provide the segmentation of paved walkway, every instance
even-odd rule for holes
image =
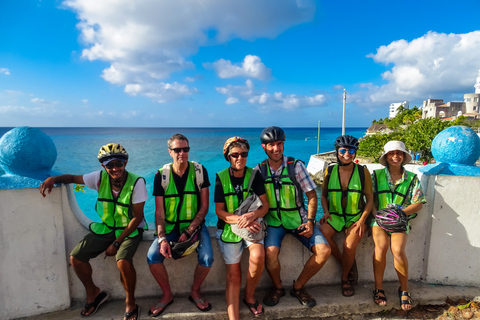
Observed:
[[[352,297],[343,297],[339,286],[307,287],[308,292],[317,299],[317,306],[313,308],[303,307],[287,290],[287,295],[283,297],[278,305],[274,307],[265,307],[265,316],[261,319],[316,319],[328,317],[342,318],[347,315],[354,319],[365,319],[361,314],[370,314],[393,308],[399,309],[399,301],[397,293],[398,283],[387,283],[384,288],[388,299],[388,307],[382,307],[375,305],[372,299],[373,284],[359,284],[355,286],[356,294]],[[218,319],[227,319],[225,296],[224,292],[205,295],[212,304],[213,308],[207,313],[200,312],[185,296],[175,297],[175,302],[169,306],[159,319],[193,319],[197,320]],[[447,297],[455,301],[463,298],[467,300],[480,299],[480,287],[437,286],[420,283],[411,282],[409,287],[416,304],[426,305],[431,304],[443,304]],[[118,300],[108,302],[101,306],[96,314],[87,318],[98,320],[122,319],[125,302]],[[28,320],[32,319],[47,320],[84,319],[80,315],[83,303],[75,302],[69,310],[61,311],[22,319]],[[156,304],[157,298],[142,298],[137,301],[140,307],[140,314],[139,319],[153,319],[148,316],[150,306]],[[240,310],[241,319],[248,319],[252,318],[248,308],[241,301]],[[266,291],[258,289],[257,298],[261,301]],[[367,319],[376,319],[373,315]]]

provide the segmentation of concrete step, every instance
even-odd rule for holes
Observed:
[[[290,287],[286,287],[287,293],[276,307],[265,307],[265,314],[261,319],[315,319],[331,317],[358,319],[380,319],[376,315],[362,316],[363,315],[376,313],[394,308],[399,310],[399,301],[397,293],[398,283],[385,283],[384,287],[388,300],[388,305],[384,307],[377,306],[372,300],[374,284],[356,284],[354,297],[342,297],[340,285],[332,286],[324,286],[306,287],[307,291],[316,299],[317,305],[313,308],[303,307],[297,299],[289,294]],[[431,285],[412,281],[409,285],[414,304],[433,305],[443,304],[447,298],[455,301],[463,298],[467,300],[480,300],[480,287],[470,287]],[[225,292],[215,294],[209,293],[204,295],[212,303],[212,309],[208,312],[201,312],[184,296],[176,296],[174,301],[158,319],[162,318],[169,319],[190,319],[194,320],[228,319],[226,309]],[[124,308],[124,301],[114,300],[103,304],[95,315],[88,317],[93,320],[122,319]],[[77,319],[86,319],[79,315],[83,307],[83,303],[75,302],[70,309],[21,319],[52,320]],[[149,306],[155,305],[158,297],[136,299],[140,309],[139,319],[152,319],[148,315]],[[253,318],[248,308],[240,301],[240,318],[245,319]],[[256,295],[258,300],[262,300],[267,290],[258,289]]]

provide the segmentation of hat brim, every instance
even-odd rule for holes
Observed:
[[[412,161],[412,157],[409,153],[404,151],[405,150],[398,150],[401,151],[404,153],[404,161],[403,159],[402,166],[403,166],[411,162]],[[388,161],[387,163],[386,157],[387,153],[383,153],[378,162],[384,166],[388,166]],[[389,150],[392,151],[394,150]]]

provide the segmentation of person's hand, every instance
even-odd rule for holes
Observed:
[[[105,252],[105,256],[112,256],[116,255],[117,251],[118,253],[118,248],[116,248],[112,243],[106,250]]]
[[[367,228],[366,224],[360,221],[356,221],[358,222],[355,222],[352,229],[354,233],[358,233],[359,237],[361,238],[365,233]]]
[[[327,219],[331,221],[332,221],[332,220],[331,216],[329,212],[324,212],[324,214],[322,218],[320,220],[320,224],[322,225],[326,223],[327,221]]]
[[[55,182],[55,178],[53,177],[49,177],[41,184],[40,188],[40,192],[44,198],[45,196],[46,198],[46,193],[47,191],[49,195],[50,194],[52,189],[54,186]]]
[[[160,244],[160,253],[166,258],[172,258],[171,252],[171,248],[170,245],[167,240],[163,240]]]
[[[261,228],[261,224],[255,220],[255,221],[252,222],[247,226],[246,227],[247,230],[252,233],[256,233],[260,232]]]
[[[313,230],[314,226],[312,222],[311,221],[307,221],[307,223],[301,225],[296,229],[300,229],[302,226],[306,229],[302,232],[298,234],[307,237],[305,238],[310,238],[313,234]]]
[[[256,220],[255,214],[252,212],[248,212],[239,217],[237,224],[239,228],[244,228],[251,224],[252,222]]]
[[[183,234],[179,237],[178,242],[184,242],[188,240],[189,238],[189,236],[184,232],[185,233],[181,233]]]

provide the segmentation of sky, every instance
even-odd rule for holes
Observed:
[[[389,104],[403,101],[421,107],[424,100],[431,98],[447,101],[463,101],[463,93],[473,93],[480,68],[480,0],[434,1],[318,0],[103,0],[1,0],[0,5],[0,127],[263,127],[273,125],[288,127],[316,127],[320,120],[322,128],[342,126],[343,94],[346,89],[346,127],[368,127],[374,119],[387,118]]]

